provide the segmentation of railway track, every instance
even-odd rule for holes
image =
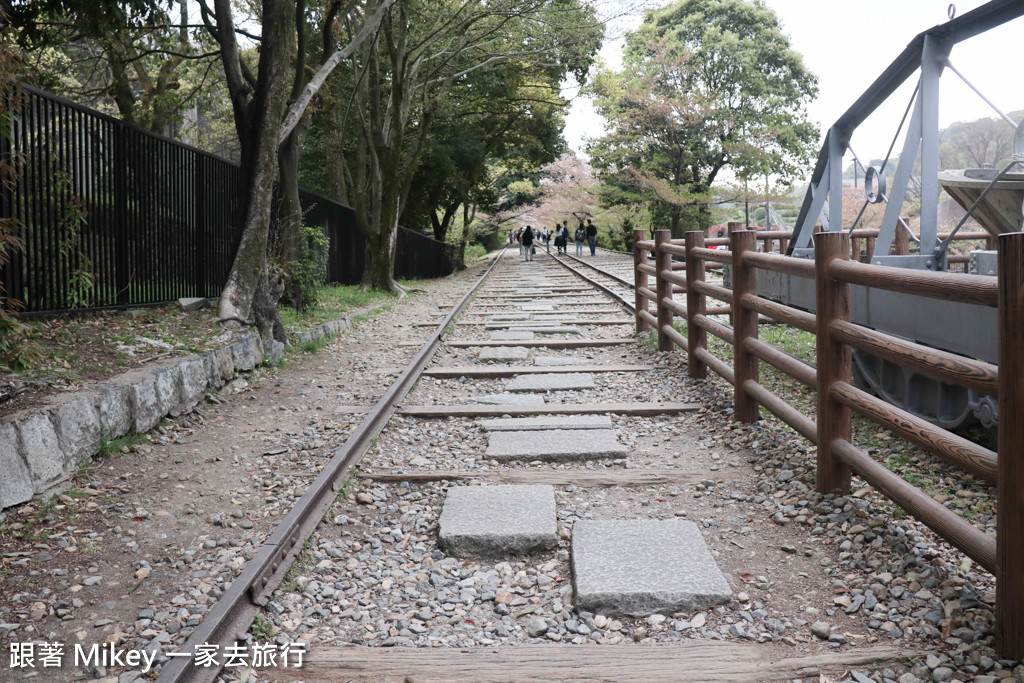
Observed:
[[[302,669],[252,670],[250,680],[508,680],[509,656],[518,663],[514,680],[561,679],[569,669],[597,679],[612,670],[617,680],[679,680],[679,670],[692,671],[696,681],[799,677],[808,671],[834,671],[889,662],[906,654],[893,648],[864,648],[851,652],[809,647],[798,656],[765,648],[775,639],[766,633],[719,644],[699,636],[708,628],[727,629],[737,613],[753,608],[745,586],[721,577],[718,600],[654,605],[659,613],[649,618],[600,597],[585,577],[615,573],[601,558],[624,564],[657,546],[656,556],[635,572],[640,594],[658,593],[643,582],[654,577],[689,580],[679,566],[700,553],[708,569],[734,577],[765,564],[755,560],[747,543],[719,532],[717,492],[747,485],[757,478],[744,459],[687,423],[694,411],[708,412],[685,382],[680,356],[656,353],[632,334],[631,291],[612,276],[623,256],[601,255],[596,268],[542,254],[528,264],[507,253],[446,316],[418,322],[438,329],[342,448],[303,498],[180,651],[208,642],[237,647],[258,612],[262,634],[305,645]],[[215,680],[216,669],[192,666],[185,659],[168,662],[160,681]],[[797,591],[804,581],[796,575],[764,578],[766,591]],[[606,520],[640,525],[610,545],[602,545]],[[692,526],[694,547],[678,545],[676,525]],[[739,444],[754,441],[750,427],[728,432]],[[587,524],[597,524],[591,550],[581,544]],[[518,520],[538,521],[541,528],[518,529]],[[235,680],[237,671],[223,670],[222,680]],[[621,649],[636,640],[646,647]]]

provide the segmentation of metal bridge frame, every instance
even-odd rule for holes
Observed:
[[[903,84],[920,70],[918,87],[912,100],[912,111],[898,166],[892,182],[891,194],[887,196],[882,188],[876,201],[888,201],[876,247],[873,263],[942,270],[941,261],[945,251],[937,242],[938,174],[938,125],[939,83],[944,67],[950,66],[949,53],[953,45],[1024,15],[1024,3],[1019,0],[994,0],[978,8],[917,35],[894,61],[827,131],[798,217],[794,237],[786,254],[801,257],[811,257],[811,237],[820,216],[829,232],[843,231],[842,214],[843,162],[853,131]],[[901,210],[919,146],[921,150],[921,223],[920,256],[888,257],[900,218]]]

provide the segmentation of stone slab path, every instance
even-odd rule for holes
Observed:
[[[684,520],[621,520],[580,520],[574,524],[571,554],[576,601],[579,609],[607,615],[640,617],[656,613],[669,615],[679,612],[695,612],[729,601],[733,595],[728,583],[711,554],[696,523]]]
[[[614,430],[568,430],[497,432],[490,435],[486,456],[500,461],[517,460],[565,461],[579,461],[612,458],[625,458],[628,454],[628,449],[617,441]]]
[[[477,359],[482,362],[493,361],[500,361],[504,362],[513,361],[524,361],[528,359],[530,354],[530,349],[526,347],[493,347],[482,349]]]
[[[438,543],[448,553],[457,557],[498,557],[523,555],[556,547],[558,540],[554,488],[549,485],[494,485],[490,486],[457,486],[449,488],[439,520]]]
[[[505,389],[511,392],[551,391],[567,391],[589,389],[596,387],[592,373],[558,373],[556,374],[532,374],[519,376],[511,380],[506,384]]]

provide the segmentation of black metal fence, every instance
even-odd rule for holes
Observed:
[[[218,297],[229,271],[240,234],[237,218],[239,165],[142,129],[27,85],[9,116],[9,138],[0,135],[0,154],[16,159],[17,181],[0,190],[0,216],[16,218],[22,225],[23,250],[12,253],[3,274],[7,296],[22,302],[27,313],[144,305],[171,301],[181,297]],[[302,201],[307,224],[323,226],[329,239],[328,281],[351,284],[361,280],[366,243],[356,224],[352,208],[303,190]],[[454,270],[453,247],[400,227],[394,276],[404,278],[446,275]]]

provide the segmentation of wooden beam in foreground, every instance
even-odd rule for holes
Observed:
[[[708,641],[686,641],[678,644],[629,646],[571,645],[532,645],[467,649],[445,648],[391,648],[356,646],[316,649],[306,655],[302,668],[273,670],[272,680],[312,683],[343,681],[414,681],[418,683],[494,683],[514,680],[521,683],[548,683],[555,681],[674,683],[681,681],[755,681],[818,677],[822,675],[841,674],[852,668],[877,667],[904,661],[911,656],[922,655],[891,647],[861,647],[800,657],[780,657],[777,651],[761,646]]]
[[[397,412],[405,416],[438,418],[443,417],[483,417],[508,415],[512,416],[601,414],[610,413],[625,415],[644,416],[680,413],[701,408],[701,404],[691,403],[653,402],[651,403],[603,403],[569,404],[515,405],[410,406],[399,408]]]

